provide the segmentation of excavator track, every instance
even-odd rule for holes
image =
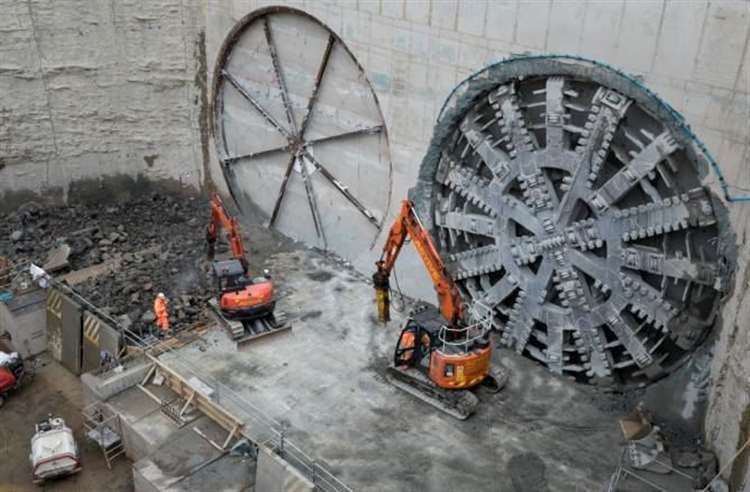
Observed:
[[[287,320],[286,314],[282,312],[272,313],[266,316],[249,320],[230,320],[223,315],[215,299],[210,299],[209,304],[217,321],[225,330],[232,340],[239,345],[271,335],[277,334],[291,329],[291,325]]]
[[[390,383],[438,409],[460,420],[465,420],[473,414],[479,402],[478,398],[470,390],[448,390],[438,387],[421,372],[413,368],[405,368],[390,366],[387,373],[387,378]]]

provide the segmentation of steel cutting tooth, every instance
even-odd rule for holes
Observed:
[[[592,106],[587,117],[587,121],[582,132],[582,137],[577,144],[576,151],[581,157],[584,164],[587,168],[588,187],[592,187],[598,176],[602,165],[606,157],[615,132],[620,121],[630,105],[630,100],[615,91],[600,87],[592,101]]]
[[[610,308],[601,312],[604,322],[618,338],[639,367],[643,367],[647,366],[653,362],[653,358],[649,352],[638,337],[634,334],[632,329],[616,310]]]
[[[619,227],[622,231],[622,240],[627,242],[647,236],[650,229],[656,235],[684,229],[690,226],[697,227],[704,227],[715,224],[716,220],[713,211],[711,203],[704,190],[698,188],[680,196],[670,197],[659,203],[653,203],[646,206],[633,207],[621,210],[615,211],[614,216],[619,223]]]
[[[490,136],[482,133],[482,128],[476,129],[475,122],[470,122],[467,117],[460,126],[460,130],[473,150],[478,153],[487,167],[491,170],[495,177],[502,181],[506,179],[511,173],[512,166],[510,158],[507,153],[498,148],[497,144],[492,142]],[[497,118],[493,118],[490,122],[497,122]]]
[[[445,266],[452,275],[454,279],[458,280],[487,273],[499,271],[503,269],[502,258],[498,246],[489,246],[482,249],[480,253],[475,253],[476,250],[471,250],[469,254],[458,254],[450,255],[449,261]]]
[[[527,307],[527,302],[528,296],[525,291],[520,291],[516,300],[511,310],[508,323],[508,331],[505,332],[503,342],[518,353],[522,353],[528,342],[535,321],[529,315],[529,311]],[[505,337],[506,333],[509,336]]]
[[[501,133],[509,140],[508,147],[510,156],[515,158],[520,153],[527,153],[533,151],[533,145],[522,113],[512,89],[506,86],[502,91],[495,92],[496,98],[492,103],[493,108],[501,110],[495,114],[499,119],[498,121]]]
[[[641,385],[676,367],[704,337],[712,325],[718,303],[731,269],[721,259],[723,236],[715,202],[704,189],[694,187],[701,179],[696,170],[701,168],[692,146],[680,148],[668,131],[681,122],[669,120],[634,89],[614,90],[586,79],[584,65],[580,76],[536,76],[512,79],[473,97],[468,107],[448,107],[442,121],[453,127],[439,130],[441,159],[435,165],[427,158],[419,176],[435,176],[434,186],[425,193],[425,206],[434,211],[433,223],[449,268],[464,293],[493,305],[503,342],[555,372],[599,384]]]
[[[596,210],[600,212],[605,210],[617,202],[643,179],[652,172],[657,164],[679,148],[675,140],[669,132],[665,131],[643,149],[628,163],[591,196],[590,201]]]
[[[485,216],[476,214],[467,214],[459,212],[450,212],[443,214],[437,214],[436,221],[437,224],[446,228],[490,237],[494,237],[495,221]]]
[[[724,279],[719,279],[719,268],[717,264],[694,261],[685,257],[667,257],[660,249],[642,246],[632,246],[622,250],[622,257],[625,265],[629,268],[681,280],[689,281],[711,286]]]
[[[476,205],[483,211],[493,216],[497,216],[496,204],[496,200],[489,189],[488,191],[490,181],[472,174],[469,170],[462,169],[458,167],[453,167],[447,173],[444,183],[454,191],[471,202]]]
[[[561,77],[551,77],[547,79],[545,93],[546,101],[545,108],[546,148],[560,151],[567,146],[567,139],[563,127],[566,119],[565,108],[563,104],[563,99],[565,80]]]

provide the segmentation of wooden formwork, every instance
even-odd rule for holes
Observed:
[[[181,418],[190,407],[201,412],[229,433],[224,442],[220,444],[208,440],[213,445],[222,451],[226,450],[231,441],[242,433],[244,426],[242,420],[232,414],[213,400],[203,392],[151,354],[145,353],[146,357],[151,361],[152,365],[150,369],[139,386],[146,394],[161,405],[165,403],[145,386],[155,375],[158,371],[160,375],[164,377],[164,385],[185,401],[178,415]]]

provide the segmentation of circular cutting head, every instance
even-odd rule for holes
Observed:
[[[552,56],[505,61],[470,80],[449,102],[436,127],[435,135],[420,170],[420,181],[412,196],[435,236],[451,274],[467,297],[495,307],[495,325],[507,346],[546,366],[550,371],[590,383],[625,386],[649,383],[673,370],[710,332],[729,274],[724,255],[730,240],[722,207],[701,184],[705,166],[676,113],[638,83],[605,66],[587,61]]]
[[[291,237],[351,258],[371,247],[388,209],[391,185],[391,165],[387,134],[377,99],[362,68],[338,36],[318,20],[303,12],[286,7],[273,7],[256,11],[241,20],[228,36],[221,49],[214,74],[214,130],[218,154],[227,183],[240,207],[258,209],[270,226]]]

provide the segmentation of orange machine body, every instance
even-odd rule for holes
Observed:
[[[446,269],[429,233],[422,225],[410,201],[403,200],[400,214],[394,223],[384,246],[381,258],[376,264],[377,270],[373,277],[380,319],[386,323],[389,319],[389,277],[406,238],[409,237],[423,262],[434,284],[439,303],[440,312],[444,320],[422,319],[409,319],[402,331],[394,355],[394,365],[398,367],[412,367],[425,371],[431,382],[441,388],[450,389],[463,389],[477,386],[490,374],[492,350],[489,340],[485,338],[478,339],[466,344],[453,343],[451,333],[459,333],[464,313],[464,307],[461,295]],[[453,330],[443,330],[443,325],[446,320]]]
[[[436,349],[431,352],[429,364],[429,378],[439,386],[443,388],[457,389],[470,388],[479,384],[490,374],[492,349],[488,344],[486,347],[473,349],[469,352],[458,354],[448,354]]]
[[[235,317],[250,318],[263,315],[274,310],[275,304],[274,290],[272,282],[268,281],[264,281],[245,286],[240,290],[227,291],[221,294],[219,305],[222,311],[230,317]]]
[[[432,320],[427,320],[417,315],[416,319],[409,319],[401,333],[394,355],[394,365],[398,367],[426,367],[427,375],[431,381],[441,388],[450,389],[464,389],[473,387],[479,384],[490,374],[492,350],[489,341],[475,344],[467,350],[459,350],[441,343],[438,335],[440,327]]]
[[[227,318],[238,319],[248,319],[260,317],[272,314],[275,304],[275,297],[273,284],[268,277],[250,278],[248,271],[248,266],[238,221],[227,211],[219,195],[214,193],[211,200],[211,219],[206,231],[209,259],[213,260],[214,254],[214,247],[220,229],[225,229],[231,250],[233,258],[213,262],[214,273],[219,285],[219,306],[222,312]]]

